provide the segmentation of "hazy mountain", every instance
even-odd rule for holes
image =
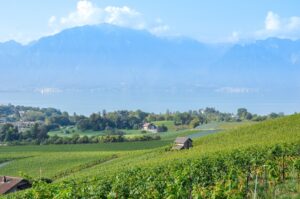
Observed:
[[[149,80],[150,84],[154,80],[160,80],[167,79],[171,80],[178,79],[196,68],[206,67],[218,57],[214,49],[208,46],[191,39],[181,38],[170,39],[157,37],[145,31],[139,31],[105,24],[97,26],[86,26],[69,29],[55,35],[43,38],[26,46],[22,46],[12,42],[0,44],[0,52],[4,53],[0,61],[1,68],[15,76],[22,76],[23,81],[31,83],[33,81],[39,84],[46,84],[50,82],[53,84],[96,84],[110,81],[110,83],[139,81]]]
[[[214,70],[222,71],[222,77],[224,75],[237,80],[241,83],[246,81],[249,84],[254,84],[256,83],[260,85],[274,84],[280,84],[295,85],[295,83],[299,85],[300,82],[298,77],[300,73],[300,40],[294,41],[286,39],[270,38],[265,40],[260,40],[247,44],[239,44],[235,45],[226,52],[222,58],[217,61],[212,68]],[[242,78],[237,78],[238,76]]]
[[[0,44],[0,65],[2,72],[8,74],[0,80],[1,85],[8,86],[2,83],[8,81],[10,86],[38,86],[67,87],[115,85],[147,86],[165,84],[179,84],[183,83],[190,84],[198,83],[207,85],[224,84],[244,84],[248,85],[255,84],[274,83],[278,82],[276,78],[284,77],[280,82],[288,82],[299,83],[296,77],[299,73],[300,59],[300,41],[295,41],[272,38],[247,44],[240,44],[229,46],[216,45],[212,46],[187,38],[163,38],[155,36],[145,31],[135,30],[104,24],[103,25],[78,27],[65,30],[55,35],[42,38],[25,46],[12,41]]]

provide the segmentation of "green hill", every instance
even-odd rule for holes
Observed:
[[[300,140],[300,115],[293,115],[287,117],[271,120],[260,123],[253,125],[251,124],[221,133],[216,134],[205,137],[196,141],[196,145],[200,146],[214,150],[227,149],[239,149],[255,145],[273,145],[277,143],[287,143],[296,141]]]
[[[9,196],[15,198],[146,198],[263,198],[286,198],[299,197],[300,173],[300,114],[255,124],[251,124],[200,138],[194,140],[194,146],[191,150],[171,151],[169,145],[150,149],[114,151],[101,151],[102,162],[86,167],[73,167],[77,169],[64,171],[60,171],[61,176],[55,183],[48,185],[41,182],[36,184],[34,188],[27,191]],[[93,158],[97,154],[93,152]]]

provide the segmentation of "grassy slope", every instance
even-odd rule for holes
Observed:
[[[300,115],[294,115],[286,117],[272,120],[249,126],[248,125],[238,128],[230,130],[231,131],[208,136],[202,139],[196,141],[196,145],[204,147],[212,150],[227,149],[231,149],[242,148],[255,145],[269,145],[277,143],[283,143],[295,141],[300,139]]]
[[[173,160],[182,160],[190,158],[198,158],[202,155],[218,152],[245,148],[258,145],[261,146],[265,146],[273,145],[277,143],[288,143],[300,140],[300,114],[273,120],[253,125],[248,125],[235,129],[212,135],[209,135],[199,139],[194,140],[194,146],[191,150],[177,151],[171,151],[165,152],[164,149],[157,149],[136,155],[134,154],[111,161],[107,164],[99,165],[87,170],[78,173],[77,176],[103,175],[103,173],[107,173],[111,174],[116,173],[123,169],[127,169],[131,167],[139,166],[144,167],[151,167],[157,165],[162,165]]]

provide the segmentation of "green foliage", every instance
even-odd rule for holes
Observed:
[[[77,128],[84,131],[87,130],[102,131],[108,129],[139,129],[142,125],[145,120],[145,119],[148,114],[139,110],[135,111],[129,111],[121,110],[123,111],[118,111],[107,113],[101,115],[100,113],[96,114],[95,113],[91,115],[88,118],[82,117],[79,119],[75,119],[79,122],[75,123],[77,124]]]
[[[67,128],[76,126],[76,129],[81,132],[86,132],[86,134],[93,132],[98,136],[101,134],[115,135],[106,132],[120,131],[118,129],[127,130],[140,130],[142,126],[145,122],[155,122],[158,127],[158,132],[175,131],[197,127],[201,125],[213,122],[231,122],[244,120],[248,120],[260,121],[268,119],[272,119],[283,116],[283,114],[272,113],[268,116],[263,116],[253,115],[243,108],[238,110],[238,118],[234,117],[234,115],[229,113],[223,113],[213,108],[209,108],[197,110],[193,110],[186,112],[169,112],[157,114],[144,112],[140,110],[134,111],[121,110],[112,112],[107,112],[104,110],[100,113],[93,113],[88,117],[76,114],[70,115],[66,112],[51,108],[40,108],[19,106],[7,105],[8,106],[0,105],[0,123],[5,123],[10,122],[15,126],[21,127],[16,132],[12,130],[2,132],[0,136],[0,141],[12,144],[56,144],[79,143],[96,143],[97,139],[93,138],[90,140],[86,138],[80,138],[80,142],[75,142],[68,138],[47,139],[47,133],[54,130],[59,132],[60,129],[61,133],[56,134],[61,137],[59,134],[67,135],[75,133],[74,127],[71,132]],[[41,125],[38,130],[34,123],[37,123]]]
[[[39,143],[48,138],[48,136],[47,134],[49,130],[48,126],[36,123],[28,130],[24,132],[19,132],[18,128],[13,125],[9,123],[5,124],[0,128],[0,142],[6,142],[10,143],[15,141],[30,140],[34,140],[38,143]]]
[[[164,125],[158,126],[157,127],[157,132],[167,132],[168,131],[168,127],[163,124]]]
[[[175,135],[191,134],[191,132],[169,132],[161,134],[163,139],[153,143],[153,146],[146,150],[145,146],[153,142],[134,143],[126,143],[68,146],[64,148],[60,145],[54,147],[46,146],[53,151],[53,158],[58,156],[64,150],[70,150],[73,156],[81,151],[83,155],[87,155],[91,152],[84,154],[90,149],[97,157],[97,153],[103,153],[101,157],[112,157],[111,152],[118,156],[114,159],[91,166],[84,169],[74,169],[74,173],[58,179],[55,183],[50,185],[43,183],[36,183],[33,189],[13,195],[14,198],[253,198],[255,187],[257,187],[256,192],[258,198],[277,198],[299,195],[299,186],[300,133],[300,114],[259,123],[229,130],[225,132],[207,136],[193,142],[194,146],[191,150],[175,151],[170,151],[170,141],[166,141],[167,136],[173,141]],[[17,165],[24,165],[31,159],[37,157],[46,158],[50,152],[38,152],[44,147],[24,146],[20,147],[8,147],[0,148],[0,155],[3,160],[8,157],[29,157],[25,159],[21,159],[10,163]],[[28,153],[18,154],[15,152],[28,149]],[[137,144],[141,144],[139,150],[131,150]],[[0,173],[9,168],[6,166],[0,169]],[[22,166],[13,169],[13,171],[19,171]],[[154,143],[159,143],[155,146],[164,146],[161,148],[155,148]],[[115,148],[125,145],[129,148]],[[90,157],[86,163],[90,163],[98,159],[91,161]],[[78,168],[76,165],[68,168]],[[110,147],[111,151],[104,152]],[[64,165],[58,165],[66,169]]]
[[[93,179],[87,179],[79,181],[65,181],[51,185],[41,182],[34,185],[33,189],[27,191],[16,197],[29,198],[83,198],[169,198],[247,198],[252,196],[256,185],[258,188],[256,194],[261,197],[266,196],[270,197],[276,194],[277,186],[293,178],[294,162],[299,160],[300,143],[286,145],[277,145],[273,147],[253,147],[246,150],[235,150],[229,153],[219,153],[192,159],[173,161],[167,164],[159,166],[146,168],[137,167],[132,169],[125,170],[105,179],[99,176]],[[279,153],[275,152],[278,148],[282,148]],[[287,157],[283,163],[282,157]],[[284,177],[282,171],[285,170]],[[256,178],[259,179],[256,184]]]
[[[190,127],[193,128],[195,128],[200,125],[201,121],[200,122],[199,118],[194,118],[190,123]]]

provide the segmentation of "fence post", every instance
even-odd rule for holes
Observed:
[[[264,169],[264,188],[266,192],[268,189],[268,178],[267,169],[267,165],[263,165]]]
[[[253,199],[256,199],[257,195],[257,188],[258,180],[258,176],[256,172],[255,184],[255,188],[254,192]]]

